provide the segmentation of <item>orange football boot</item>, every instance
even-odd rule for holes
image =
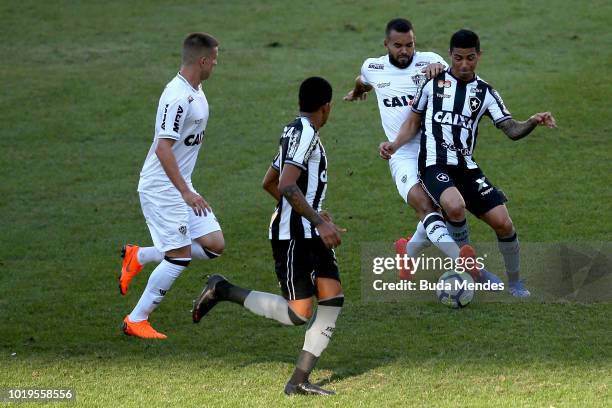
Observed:
[[[119,288],[121,295],[125,295],[128,291],[128,287],[131,281],[136,275],[142,271],[143,265],[138,262],[137,254],[140,248],[139,246],[128,244],[122,247],[121,256],[123,258],[121,274],[119,280]]]
[[[475,261],[476,257],[476,253],[474,249],[471,245],[465,244],[467,245],[462,246],[460,250],[460,258],[467,259],[474,259],[474,265],[471,269],[466,268],[466,270],[472,277],[475,282],[481,282],[481,276],[480,269],[476,266]]]
[[[124,334],[141,338],[146,339],[158,339],[162,340],[167,338],[166,335],[158,332],[151,326],[148,320],[146,320],[139,322],[130,322],[129,315],[124,318],[122,329]]]
[[[415,276],[411,273],[413,269],[413,263],[412,258],[409,258],[407,264],[407,268],[404,268],[403,265],[404,264],[403,259],[404,255],[406,255],[406,246],[412,237],[408,236],[407,238],[401,238],[396,241],[395,244],[396,253],[401,256],[402,260],[402,266],[399,270],[399,280],[411,280]]]

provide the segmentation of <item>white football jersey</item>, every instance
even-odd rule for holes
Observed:
[[[160,98],[157,112],[154,139],[147,156],[140,175],[138,191],[144,193],[156,193],[173,189],[178,192],[166,174],[155,152],[159,138],[165,138],[176,140],[172,147],[181,175],[192,190],[191,177],[203,139],[209,113],[208,103],[200,85],[198,89],[194,89],[191,85],[179,72],[176,77],[168,83]]]
[[[360,80],[365,84],[372,86],[376,93],[383,129],[389,141],[394,141],[410,111],[411,104],[419,86],[426,81],[425,74],[420,71],[430,63],[440,63],[448,66],[441,56],[432,52],[420,52],[416,51],[413,56],[412,62],[407,68],[401,69],[391,64],[388,54],[377,58],[367,58],[362,66]],[[420,133],[398,151],[396,155],[414,158],[418,157]]]

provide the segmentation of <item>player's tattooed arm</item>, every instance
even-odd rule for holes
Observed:
[[[504,121],[499,124],[499,128],[512,140],[518,140],[526,136],[534,130],[538,123],[530,118],[526,121],[522,122],[517,121],[513,119],[509,119]]]
[[[551,128],[556,128],[556,121],[550,112],[544,112],[542,113],[536,113],[527,120],[522,122],[517,121],[513,119],[509,119],[504,121],[499,124],[499,128],[512,140],[518,140],[530,134],[539,124]]]
[[[302,192],[296,184],[291,184],[282,187],[280,191],[287,200],[294,210],[304,217],[315,226],[321,225],[324,221],[320,214],[315,211],[307,202]]]
[[[343,98],[346,101],[350,101],[365,100],[367,97],[367,92],[373,89],[372,86],[362,83],[360,76],[357,76],[355,80],[355,84],[353,89]]]
[[[280,192],[296,212],[312,223],[317,229],[320,237],[324,243],[329,248],[334,248],[341,244],[341,240],[340,233],[347,231],[337,226],[331,222],[331,217],[328,221],[323,213],[322,215],[316,212],[306,200],[302,192],[299,188],[296,183],[301,174],[302,169],[292,164],[286,164],[282,169],[280,176],[278,187]]]

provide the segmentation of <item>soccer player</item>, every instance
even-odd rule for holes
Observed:
[[[276,273],[283,296],[240,288],[219,275],[211,275],[199,298],[194,302],[193,319],[195,324],[220,301],[230,301],[238,304],[252,312],[290,326],[303,325],[310,319],[302,350],[298,358],[295,370],[284,389],[285,394],[329,395],[334,393],[309,382],[309,376],[321,354],[327,346],[334,331],[336,320],[343,306],[344,297],[334,250],[341,243],[340,230],[332,221],[328,214],[320,214],[327,190],[327,157],[319,136],[319,131],[326,123],[331,109],[332,87],[324,78],[312,77],[302,82],[299,91],[300,115],[285,127],[280,139],[279,150],[264,178],[264,187],[278,202],[270,224],[269,237],[271,241]],[[313,295],[318,301],[317,311],[313,316]]]
[[[125,334],[148,339],[166,339],[165,335],[154,330],[148,320],[150,315],[163,299],[175,280],[189,264],[192,259],[212,259],[220,255],[224,248],[224,238],[219,224],[206,200],[195,190],[191,182],[191,177],[202,142],[209,115],[208,102],[203,92],[201,82],[208,79],[217,63],[218,41],[207,33],[192,33],[184,40],[182,52],[182,64],[179,72],[167,85],[160,98],[157,112],[154,139],[141,172],[138,188],[143,213],[155,247],[142,248],[131,245],[124,247],[124,259],[120,280],[120,293],[126,294],[130,282],[142,269],[143,264],[151,261],[160,262],[151,274],[144,292],[132,312],[124,318],[123,329]]]
[[[551,112],[536,113],[524,122],[514,120],[499,95],[490,85],[474,73],[481,55],[479,38],[473,31],[461,30],[452,35],[450,43],[451,68],[423,84],[415,96],[412,111],[403,125],[397,138],[392,142],[384,142],[380,147],[381,156],[388,159],[421,131],[419,159],[419,174],[422,185],[437,205],[441,206],[450,220],[456,223],[465,222],[465,208],[489,225],[496,233],[500,251],[503,257],[509,284],[509,292],[516,297],[528,297],[530,293],[519,279],[519,240],[505,203],[507,199],[482,172],[472,155],[476,144],[479,122],[483,116],[488,116],[511,140],[518,140],[526,136],[539,125],[551,128],[557,127]]]
[[[448,67],[442,56],[432,52],[420,52],[415,50],[415,37],[412,24],[407,19],[397,18],[387,22],[384,44],[388,54],[377,58],[367,58],[363,64],[360,75],[356,78],[354,88],[343,99],[347,101],[365,100],[369,91],[374,89],[378,100],[378,106],[384,131],[389,141],[394,141],[402,124],[408,116],[413,99],[419,85]],[[399,148],[389,161],[390,170],[398,191],[403,200],[411,206],[420,220],[412,237],[401,238],[395,242],[397,252],[401,255],[406,254],[411,258],[418,256],[418,252],[432,243],[454,260],[460,256],[460,248],[469,243],[467,223],[446,222],[418,182],[418,169],[417,160],[419,148],[418,139]],[[476,280],[500,282],[496,276],[483,270],[480,276],[475,276]],[[400,269],[400,279],[411,279],[411,267]],[[474,256],[473,249],[467,245],[462,251],[463,255]]]

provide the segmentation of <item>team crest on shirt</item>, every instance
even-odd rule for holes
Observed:
[[[469,99],[469,105],[470,109],[472,112],[476,112],[480,107],[481,106],[481,102],[480,99],[474,96],[471,96]]]
[[[415,74],[417,75],[412,76],[413,83],[418,86],[425,83],[427,81],[427,77],[425,75],[419,74]]]

